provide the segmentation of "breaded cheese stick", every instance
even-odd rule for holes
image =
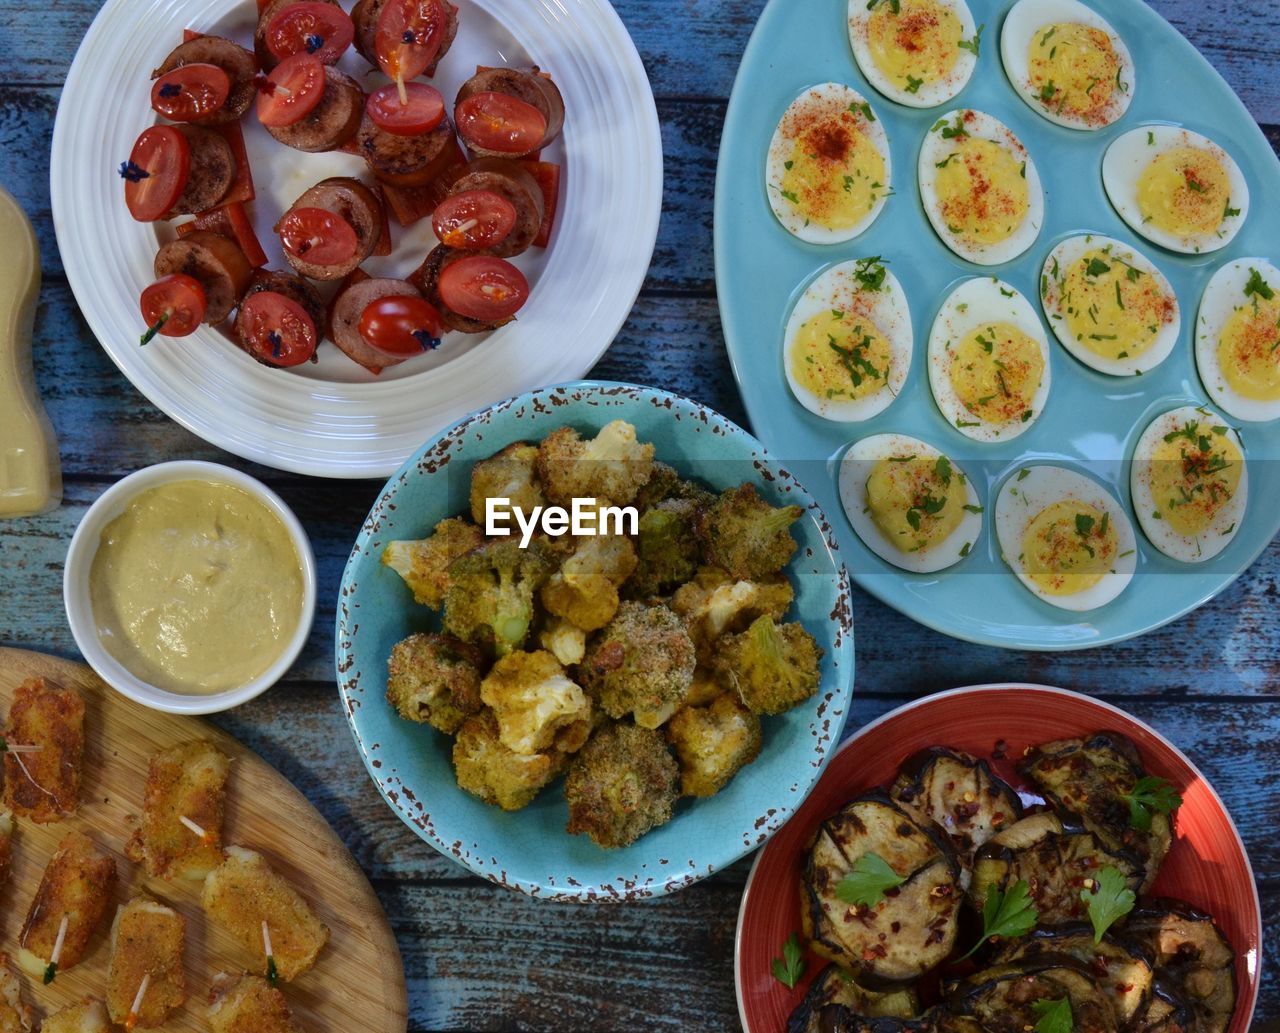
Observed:
[[[53,685],[40,677],[24,681],[15,691],[4,734],[7,747],[36,747],[36,752],[5,750],[5,801],[15,815],[40,823],[56,822],[76,812],[81,779],[81,767],[84,744],[84,702],[76,691]]]
[[[22,1003],[20,982],[10,967],[8,955],[0,953],[0,1033],[30,1033],[32,1017],[31,1009]]]
[[[227,848],[225,861],[208,876],[203,889],[203,907],[208,916],[228,931],[246,951],[258,958],[259,972],[276,972],[281,979],[291,981],[311,968],[329,937],[329,930],[317,917],[301,894],[285,879],[273,870],[261,854],[235,846]]]
[[[69,970],[83,959],[91,937],[112,901],[117,878],[114,859],[98,850],[92,841],[81,832],[71,832],[64,837],[46,868],[19,936],[18,965],[32,977],[48,983],[61,971]]]
[[[300,1028],[294,1023],[284,995],[260,976],[245,974],[237,978],[224,974],[215,981],[213,1002],[207,1015],[212,1033],[301,1033]]]
[[[111,1022],[127,1027],[152,1028],[163,1024],[171,1014],[185,1003],[187,997],[183,957],[186,923],[181,914],[145,896],[139,896],[118,908],[111,932],[111,949],[106,998]]]
[[[87,998],[80,1002],[67,1006],[46,1017],[40,1028],[40,1033],[111,1033],[105,1006],[99,1001]]]
[[[155,754],[150,761],[142,823],[126,847],[126,854],[133,861],[144,864],[151,877],[200,881],[223,860],[222,839],[229,760],[217,747],[205,740],[175,746]]]

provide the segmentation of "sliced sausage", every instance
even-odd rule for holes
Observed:
[[[220,133],[196,125],[180,124],[174,127],[187,138],[191,154],[189,175],[182,193],[167,217],[205,212],[217,206],[228,192],[237,176],[238,165],[229,143]]]
[[[210,231],[198,231],[165,244],[157,252],[154,264],[156,279],[180,272],[195,279],[204,287],[207,301],[204,322],[215,325],[225,320],[249,286],[253,272],[248,260],[235,242]]]
[[[151,75],[154,80],[183,64],[211,64],[223,69],[231,80],[231,89],[220,113],[203,120],[205,124],[226,124],[237,120],[243,115],[255,98],[255,77],[257,70],[254,55],[244,48],[224,38],[213,36],[200,36],[177,46]]]
[[[347,276],[372,254],[381,239],[383,220],[382,204],[376,193],[358,180],[347,177],[334,177],[320,182],[303,193],[291,208],[319,208],[331,212],[349,224],[356,233],[357,249],[350,259],[338,265],[319,265],[295,255],[285,248],[285,256],[297,272],[313,279],[326,281],[339,280]]]
[[[354,79],[330,66],[325,66],[326,87],[322,98],[315,108],[301,120],[286,126],[266,126],[268,132],[280,142],[301,151],[314,153],[336,149],[351,139],[359,128],[364,109],[364,93]]]
[[[370,303],[384,297],[401,296],[420,296],[414,284],[403,280],[384,278],[368,278],[352,284],[333,303],[331,336],[337,346],[354,361],[373,372],[398,364],[408,357],[395,357],[373,348],[361,337],[358,327],[362,314]]]
[[[265,73],[270,71],[280,62],[267,45],[267,30],[276,16],[285,8],[300,0],[271,0],[261,11],[254,37],[254,52],[259,66]],[[318,0],[339,8],[340,4],[335,0]]]
[[[315,288],[306,279],[283,271],[259,270],[254,275],[251,284],[241,299],[242,302],[253,294],[265,291],[278,293],[298,303],[308,314],[315,324],[318,336],[322,338],[327,335],[328,314],[325,303]]]
[[[375,42],[378,19],[386,0],[359,0],[350,12],[355,28],[354,48],[375,68],[379,68],[376,52]],[[440,49],[435,60],[424,73],[429,77],[434,75],[439,63],[452,46],[458,30],[458,7],[445,0],[446,26]]]
[[[558,88],[550,78],[540,73],[536,66],[528,70],[513,68],[482,68],[460,88],[454,106],[479,93],[497,93],[510,95],[538,109],[546,120],[547,127],[541,142],[528,153],[534,153],[552,143],[561,134],[565,115],[563,98]],[[468,148],[475,157],[519,158],[524,156],[490,150],[468,143]]]
[[[521,254],[531,246],[538,235],[544,216],[544,197],[536,181],[528,171],[516,162],[498,158],[477,158],[451,174],[447,196],[474,190],[490,191],[509,201],[516,210],[516,222],[508,237],[487,252],[499,257],[511,257]]]
[[[366,112],[363,116],[357,135],[357,146],[360,154],[365,158],[374,174],[382,182],[401,187],[425,186],[447,169],[454,159],[454,129],[448,118],[431,131],[413,136],[407,136],[391,133],[378,126]]]

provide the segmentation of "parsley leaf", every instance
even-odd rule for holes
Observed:
[[[906,77],[906,82],[905,91],[912,94],[916,94],[924,83],[923,79],[916,78],[908,74]]]
[[[888,0],[888,6],[893,14],[900,14],[900,4],[901,0]],[[882,2],[882,0],[868,0],[867,9],[872,10]]]
[[[806,966],[797,934],[793,933],[783,944],[781,957],[772,960],[772,971],[774,978],[789,988],[794,988],[804,972]]]
[[[837,898],[844,902],[871,908],[884,901],[885,891],[901,886],[905,879],[897,874],[885,860],[875,853],[867,853],[858,859],[851,871],[840,880],[835,889]]]
[[[1085,271],[1086,275],[1090,277],[1097,277],[1109,271],[1110,267],[1106,262],[1096,257],[1090,259],[1086,266]]]
[[[993,883],[989,886],[983,909],[983,933],[979,940],[959,961],[968,958],[990,939],[996,936],[1010,938],[1026,935],[1034,929],[1038,920],[1038,912],[1031,899],[1027,882],[1019,879],[1006,893]]]
[[[1123,874],[1113,866],[1107,866],[1100,870],[1096,878],[1092,880],[1093,888],[1081,890],[1080,898],[1087,906],[1090,920],[1095,932],[1095,943],[1100,943],[1105,932],[1117,921],[1125,916],[1133,909],[1136,899],[1134,891],[1129,888]]]
[[[854,275],[864,288],[874,291],[880,290],[884,283],[887,271],[885,267],[886,263],[879,255],[858,260],[855,266]]]
[[[1275,295],[1275,291],[1262,277],[1256,269],[1250,268],[1250,277],[1244,289],[1245,297],[1256,295],[1266,300],[1272,300]]]
[[[1073,1033],[1075,1028],[1074,1017],[1069,998],[1065,997],[1057,1000],[1040,1000],[1032,1003],[1032,1010],[1040,1017],[1034,1028],[1034,1033]]]
[[[1131,827],[1139,831],[1146,832],[1151,831],[1153,813],[1170,814],[1182,804],[1182,798],[1173,785],[1168,780],[1153,776],[1145,776],[1137,781],[1132,791],[1122,796],[1129,806]]]
[[[958,47],[969,51],[977,58],[980,54],[981,37],[985,28],[985,24],[980,24],[977,29],[974,37],[970,40],[961,39],[958,43]]]

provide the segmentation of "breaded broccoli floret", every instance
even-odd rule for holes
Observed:
[[[652,829],[670,820],[678,793],[679,770],[660,733],[627,723],[608,725],[598,730],[572,761],[564,785],[569,808],[568,833],[586,833],[597,845],[607,848],[626,847]]]
[[[632,503],[641,514],[666,500],[686,500],[701,506],[707,506],[715,501],[716,495],[698,482],[682,478],[674,468],[663,462],[655,460],[650,478],[640,490]]]
[[[430,537],[421,540],[392,541],[384,548],[381,561],[401,576],[414,593],[415,602],[435,609],[439,608],[450,583],[448,569],[454,560],[482,544],[484,535],[481,530],[463,517],[441,520]]]
[[[563,618],[553,616],[545,620],[539,633],[539,642],[545,650],[550,652],[565,666],[579,665],[585,654],[587,632]]]
[[[683,617],[700,652],[709,656],[713,643],[723,635],[741,631],[760,616],[768,615],[779,621],[784,617],[794,598],[794,589],[785,575],[772,576],[758,581],[735,581],[719,568],[705,567],[699,569],[695,578],[677,589],[671,601],[671,608]]]
[[[490,542],[459,557],[448,568],[450,584],[444,598],[444,629],[461,639],[492,650],[499,658],[524,645],[534,616],[534,595],[551,573],[554,564],[538,541],[521,550],[517,539],[507,538]]]
[[[632,714],[637,725],[650,729],[659,727],[684,703],[691,685],[696,662],[694,646],[681,619],[664,605],[649,606],[636,602],[624,602],[619,606],[616,617],[592,642],[580,668],[584,686],[593,694],[606,714],[617,719]]]
[[[552,654],[544,651],[526,652],[516,651],[497,661],[481,684],[480,693],[483,702],[492,708],[498,723],[500,742],[515,753],[528,755],[554,748],[567,753],[580,749],[590,732],[592,704],[581,688],[566,676],[564,668]]]
[[[481,665],[484,659],[476,648],[447,635],[420,633],[410,636],[393,646],[388,663],[387,699],[405,719],[430,725],[447,734],[454,735],[465,718],[481,709]]]
[[[705,706],[727,692],[717,679],[713,670],[709,667],[700,664],[695,669],[692,682],[684,703],[684,707],[698,707]]]
[[[761,616],[745,632],[725,637],[721,642],[713,664],[717,678],[725,688],[735,691],[748,708],[758,714],[779,714],[803,702],[816,692],[820,683],[820,663],[822,652],[811,635],[797,622],[778,625],[771,616]]]
[[[635,570],[637,562],[635,549],[630,539],[620,535],[598,535],[579,538],[576,548],[542,589],[539,599],[550,614],[564,618],[585,631],[597,630],[608,624],[617,610],[619,599],[618,588]]]
[[[724,693],[706,707],[683,707],[667,724],[665,732],[680,766],[682,796],[710,797],[720,791],[740,769],[757,757],[762,746],[760,717],[744,706],[732,693]]]
[[[639,562],[636,571],[626,585],[627,595],[637,598],[646,598],[661,595],[694,576],[702,554],[702,547],[694,529],[701,509],[691,499],[666,499],[644,512],[639,518],[636,550]]]
[[[476,463],[471,472],[470,505],[473,522],[482,527],[486,524],[486,500],[490,498],[507,498],[512,506],[529,513],[546,502],[537,477],[536,466],[538,446],[525,442],[517,442],[506,447],[488,459]]]
[[[551,782],[565,766],[565,755],[555,751],[537,754],[517,754],[500,742],[498,721],[492,711],[486,709],[466,719],[458,731],[452,754],[458,786],[488,803],[509,811],[518,810],[528,805],[542,788]]]
[[[708,562],[722,568],[737,580],[759,579],[779,572],[786,566],[798,545],[788,530],[805,512],[800,506],[773,507],[759,497],[754,485],[745,483],[723,493],[699,520],[699,532],[706,546]]]
[[[545,495],[557,504],[568,506],[573,498],[592,498],[619,506],[629,504],[650,478],[653,463],[654,445],[637,441],[634,426],[616,419],[602,428],[594,439],[584,441],[574,428],[562,427],[549,434],[539,446],[538,471]]]

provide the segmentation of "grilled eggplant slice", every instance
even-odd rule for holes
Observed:
[[[1190,1007],[1195,1019],[1191,1029],[1196,1033],[1225,1033],[1236,1006],[1235,953],[1211,917],[1180,901],[1157,900],[1146,903],[1131,914],[1126,931],[1135,942],[1149,951],[1161,980],[1168,983]]]
[[[901,989],[883,993],[866,990],[854,982],[850,974],[836,965],[829,965],[812,983],[805,997],[788,1019],[787,1033],[833,1033],[847,1027],[829,1024],[838,1020],[837,1010],[846,1011],[851,1018],[879,1017],[912,1018],[919,1013],[919,1000],[912,989]],[[823,1013],[827,1013],[828,1024],[823,1024]]]
[[[979,972],[951,986],[948,992],[948,1006],[954,1014],[975,1019],[980,1029],[992,1033],[1018,1033],[1035,1028],[1040,1018],[1034,1008],[1035,1002],[1069,999],[1073,1015],[1073,1033],[1117,1033],[1120,1027],[1107,993],[1097,986],[1088,968],[1075,959],[1060,955],[1047,954],[1035,960],[995,966]]]
[[[879,793],[856,799],[822,823],[810,843],[802,887],[802,924],[813,951],[845,967],[859,984],[875,989],[884,989],[913,980],[943,962],[954,946],[958,926],[960,865],[948,842],[930,826],[923,827],[884,795]],[[867,854],[875,854],[905,880],[873,908],[840,900],[837,886]]]
[[[1042,926],[1062,925],[1087,920],[1087,908],[1081,897],[1082,886],[1103,867],[1112,866],[1122,873],[1131,889],[1137,890],[1143,878],[1142,868],[1130,857],[1112,854],[1084,827],[1063,824],[1063,819],[1052,813],[1043,812],[1024,819],[999,833],[977,852],[969,895],[977,910],[981,912],[990,886],[1006,891],[1019,881],[1025,881],[1038,912],[1038,923]]]
[[[1133,855],[1142,866],[1144,876],[1138,892],[1148,891],[1173,841],[1171,816],[1154,812],[1149,833],[1132,828],[1128,797],[1139,780],[1146,776],[1138,750],[1131,740],[1117,732],[1100,732],[1087,739],[1069,739],[1052,742],[1030,751],[1019,767],[1059,813],[1075,816],[1112,853]]]
[[[1157,974],[1153,982],[1151,999],[1145,1011],[1133,1019],[1127,1029],[1127,1033],[1192,1033],[1197,1028],[1195,1014],[1191,1006],[1167,979]]]
[[[877,1017],[860,1015],[841,1005],[830,1005],[821,1009],[816,1018],[816,1025],[812,1027],[815,1033],[938,1033],[939,1027],[929,1018],[916,1019],[892,1017]]]
[[[986,761],[945,747],[933,747],[917,754],[904,763],[890,792],[891,798],[922,825],[932,820],[948,835],[965,869],[963,884],[967,889],[974,852],[996,834],[1022,817],[1022,807],[1017,793],[993,772]]]
[[[1154,978],[1152,967],[1141,954],[1108,935],[1096,944],[1092,928],[1085,924],[1036,929],[1029,937],[1008,943],[992,958],[995,964],[1010,964],[1035,961],[1047,955],[1067,956],[1083,964],[1110,998],[1118,1022],[1123,1026],[1136,1016],[1146,1012],[1151,999]]]

